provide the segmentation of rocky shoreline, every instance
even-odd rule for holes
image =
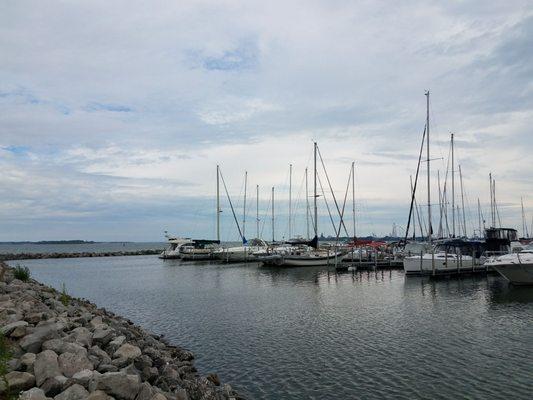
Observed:
[[[148,250],[127,251],[105,252],[84,252],[72,253],[64,252],[60,253],[56,252],[50,253],[10,253],[0,254],[0,261],[17,260],[38,259],[61,258],[71,258],[94,257],[132,256],[147,255],[159,255],[163,250],[161,249],[146,249]]]
[[[148,333],[125,318],[118,316],[83,299],[76,299],[31,279],[24,281],[15,278],[15,270],[0,261],[0,324],[1,328],[0,365],[0,399],[45,400],[79,400],[83,399],[96,400],[233,400],[241,399],[228,384],[222,386],[216,374],[200,377],[194,365],[194,354],[184,349],[170,344],[159,336]]]

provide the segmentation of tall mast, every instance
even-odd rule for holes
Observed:
[[[216,169],[217,171],[216,192],[216,236],[217,240],[220,240],[220,187],[220,177],[219,166],[218,164]]]
[[[314,229],[315,237],[319,238],[318,237],[317,208],[317,144],[318,143],[314,142]]]
[[[452,237],[456,237],[455,222],[455,182],[454,177],[455,173],[454,164],[454,135],[452,132],[451,137],[451,155],[452,161],[451,161],[452,183]]]
[[[356,216],[355,197],[355,180],[354,176],[355,172],[354,166],[355,162],[352,162],[352,205],[353,225],[353,236],[354,242],[356,239]]]
[[[290,164],[289,169],[289,214],[288,237],[289,241],[292,237],[292,220],[291,222],[292,216],[292,164]]]
[[[259,185],[256,185],[256,237],[259,238],[259,221],[260,223],[259,214]]]
[[[305,182],[306,202],[306,225],[307,235],[307,239],[310,239],[309,220],[310,209],[309,208],[309,201],[308,182],[308,169],[306,166],[305,171]]]
[[[247,186],[247,171],[245,171],[245,175],[244,192],[243,214],[243,226],[242,230],[243,242],[244,244],[246,242],[245,233],[246,213],[246,206]]]
[[[527,227],[525,217],[524,207],[523,203],[523,199],[521,196],[521,200],[522,218],[523,232],[523,236],[524,238],[528,237]]]
[[[416,240],[416,221],[413,221],[413,240]],[[410,175],[410,179],[411,193],[413,197],[414,186],[413,188],[413,186],[412,175]],[[418,208],[415,209],[415,210],[418,215]],[[416,208],[416,203],[415,206]],[[413,218],[414,220],[414,217]]]
[[[275,242],[275,225],[274,200],[274,187],[272,187],[272,193],[271,197],[272,209],[272,242]]]
[[[465,237],[467,236],[466,231],[466,220],[465,215],[464,196],[464,189],[462,176],[461,165],[459,165],[460,182],[461,192],[461,203],[463,218],[463,232]]]
[[[444,232],[442,220],[443,222],[443,204],[441,187],[440,176],[440,170],[437,170],[438,182],[439,203],[439,226],[438,230],[437,237],[440,238],[444,237],[443,230]]]
[[[483,237],[482,224],[481,212],[480,201],[478,197],[477,201],[478,209],[478,217],[479,233],[481,239]]]
[[[431,208],[430,185],[430,142],[429,111],[429,98],[430,94],[429,90],[425,93],[427,100],[427,112],[426,119],[427,141],[427,191],[428,203],[427,201],[428,213],[428,242],[432,243],[432,229]]]

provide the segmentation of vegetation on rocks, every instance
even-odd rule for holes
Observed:
[[[20,280],[24,282],[27,282],[30,278],[31,274],[29,268],[24,266],[17,265],[14,269],[14,278]]]

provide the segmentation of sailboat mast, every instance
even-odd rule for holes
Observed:
[[[272,209],[272,242],[275,242],[275,219],[274,200],[274,187],[272,187],[272,193],[271,197]]]
[[[243,226],[242,230],[243,240],[243,244],[246,240],[245,235],[246,211],[246,207],[247,187],[247,171],[245,171],[244,193],[243,213]]]
[[[464,191],[463,180],[462,176],[461,165],[459,165],[460,182],[461,194],[461,203],[463,218],[463,232],[465,237],[467,236],[466,231],[466,220],[465,215],[464,196]]]
[[[478,217],[479,233],[481,239],[483,237],[482,224],[481,212],[480,201],[478,197],[477,201],[478,209]]]
[[[216,237],[220,242],[220,176],[219,165],[217,165],[216,171],[217,171],[216,192]]]
[[[525,220],[525,215],[523,202],[523,198],[521,196],[521,200],[522,218],[522,222],[523,228],[522,226],[523,232],[523,237],[526,238],[527,236],[527,228]]]
[[[429,115],[429,98],[430,94],[429,90],[425,93],[427,100],[427,112],[426,119],[427,141],[427,196],[428,200],[427,204],[428,210],[428,242],[431,243],[432,241],[432,229],[431,208],[430,185],[430,138]]]
[[[289,218],[288,231],[289,241],[292,237],[292,187],[292,164],[290,164],[289,169]]]
[[[451,137],[451,161],[452,183],[452,237],[456,237],[455,222],[455,180],[454,175],[455,177],[454,158],[454,135],[452,132]]]
[[[416,240],[416,221],[413,221],[413,240]],[[410,178],[410,182],[411,190],[412,197],[414,197],[413,191],[414,191],[412,176],[411,174]],[[414,208],[417,214],[418,216],[418,208]],[[416,203],[415,206],[416,207]],[[413,218],[414,220],[414,217]],[[407,238],[407,235],[406,236]]]
[[[491,220],[491,227],[495,227],[495,215],[494,211],[493,192],[493,182],[491,173],[489,173],[490,194],[490,200]]]
[[[260,223],[259,214],[259,185],[256,185],[256,237],[259,238],[259,221]]]
[[[355,197],[355,176],[354,178],[355,173],[354,162],[352,162],[352,206],[353,226],[353,236],[354,242],[356,239],[356,216]]]
[[[309,215],[310,211],[309,206],[309,201],[308,182],[308,169],[306,166],[305,171],[305,182],[306,202],[306,225],[307,235],[307,239],[310,239],[309,220]]]
[[[317,144],[318,143],[314,142],[314,229],[315,237],[319,238],[318,237],[317,208]]]

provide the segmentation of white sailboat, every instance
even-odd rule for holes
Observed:
[[[517,285],[533,285],[533,245],[528,245],[525,249],[520,252],[503,255],[490,258],[485,265],[494,269],[495,270],[512,284]]]
[[[264,265],[305,267],[316,266],[334,265],[342,259],[344,253],[336,248],[332,249],[320,249],[318,243],[318,233],[317,182],[317,144],[315,141],[314,146],[314,218],[313,225],[315,234],[313,239],[305,245],[293,246],[274,249],[258,257],[258,258]]]

